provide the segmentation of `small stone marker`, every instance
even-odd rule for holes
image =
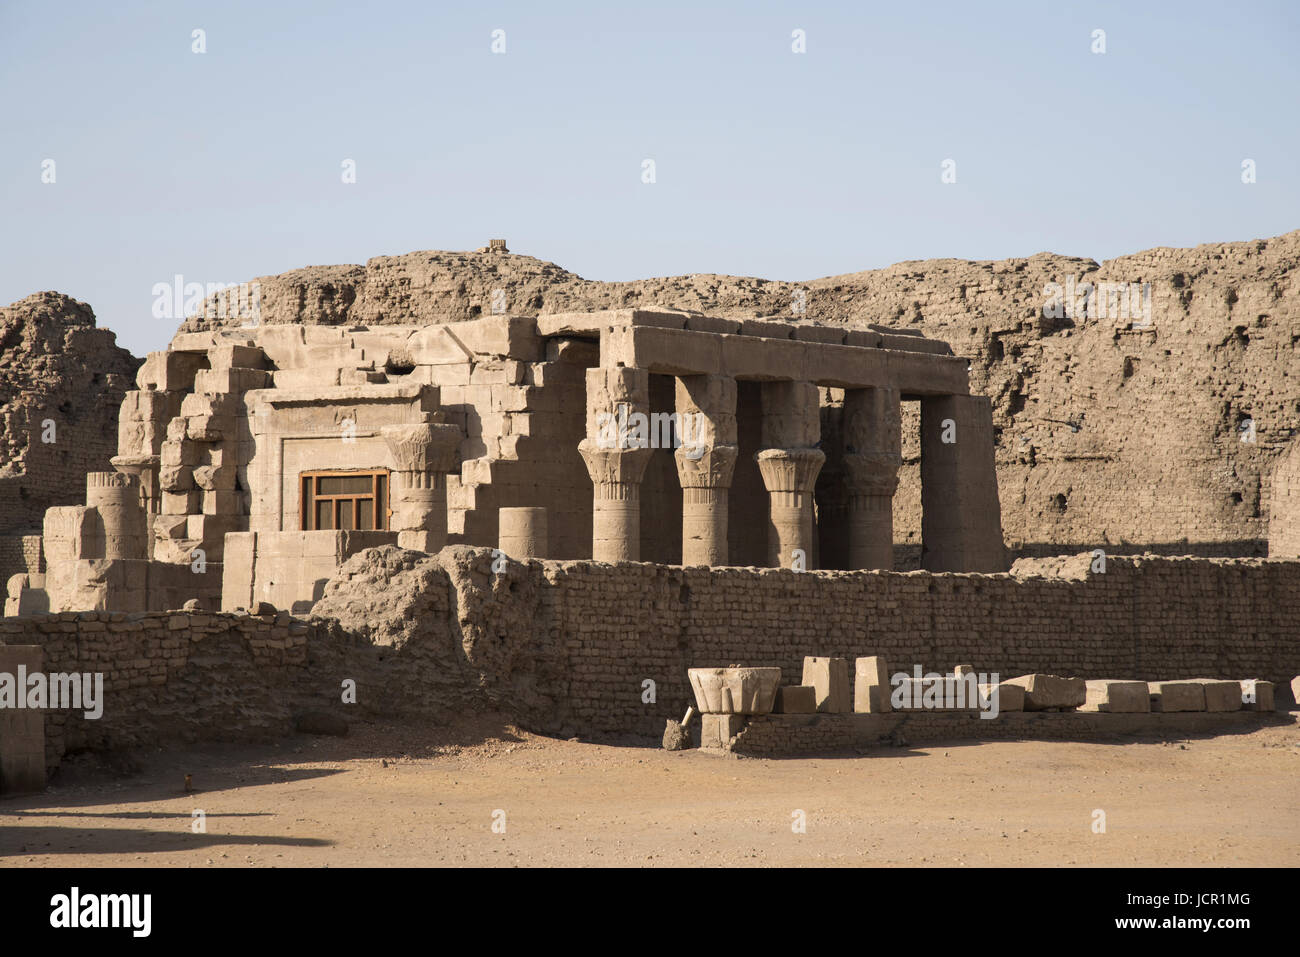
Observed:
[[[891,711],[889,678],[885,659],[882,655],[855,658],[854,711],[860,713],[882,713]]]
[[[818,657],[804,657],[802,685],[811,686],[815,689],[817,713],[845,713],[851,711],[849,672],[848,658]]]

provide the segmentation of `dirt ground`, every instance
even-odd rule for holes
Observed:
[[[1300,865],[1300,732],[1295,723],[1239,734],[1168,741],[1148,738],[1106,743],[995,742],[880,749],[862,755],[783,760],[737,759],[713,753],[553,740],[522,732],[487,717],[454,728],[360,725],[345,739],[297,736],[278,745],[150,754],[111,767],[91,758],[71,759],[45,794],[0,801],[0,866],[534,866],[867,866],[1242,865]],[[206,832],[194,830],[194,810],[203,811]],[[1104,833],[1095,833],[1096,811],[1104,811]],[[184,793],[185,774],[192,775],[193,794]]]

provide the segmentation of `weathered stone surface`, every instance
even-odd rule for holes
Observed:
[[[881,655],[855,658],[854,711],[865,713],[883,713],[891,710],[890,697],[890,680],[885,659]]]
[[[1098,679],[1089,679],[1086,683],[1086,700],[1079,710],[1112,713],[1143,713],[1152,710],[1147,682]]]
[[[1174,681],[1148,682],[1151,711],[1164,713],[1202,711],[1206,710],[1205,688],[1203,684],[1196,680],[1178,680]]]
[[[1243,707],[1241,682],[1218,679],[1196,679],[1203,685],[1205,698],[1205,710],[1213,712],[1236,711]]]
[[[848,658],[816,657],[804,657],[803,665],[802,684],[815,689],[817,711],[823,713],[839,713],[851,711],[849,664]]]
[[[745,716],[737,714],[720,714],[702,713],[701,747],[714,749],[728,747],[733,738],[744,728],[747,720]]]
[[[1024,710],[1029,711],[1052,710],[1063,710],[1076,708],[1085,703],[1087,696],[1087,689],[1085,679],[1043,674],[1034,674],[1008,679],[1007,683],[1020,686],[1025,689]]]
[[[1260,679],[1248,679],[1239,682],[1242,696],[1242,710],[1264,712],[1271,712],[1275,710],[1274,683]]]
[[[735,668],[720,669],[689,668],[688,675],[695,694],[696,705],[704,714],[758,714],[769,713],[773,707],[781,673],[779,668]]]
[[[674,751],[688,749],[691,745],[689,733],[687,729],[683,727],[681,723],[673,719],[667,719],[662,742],[662,746],[665,750]]]

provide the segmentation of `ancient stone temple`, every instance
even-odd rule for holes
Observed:
[[[338,566],[356,551],[385,542],[431,552],[450,542],[499,547],[511,557],[844,569],[893,567],[892,501],[901,462],[900,402],[920,402],[923,567],[941,571],[1005,571],[989,401],[969,394],[966,362],[942,343],[885,329],[856,330],[773,320],[731,320],[672,310],[626,309],[603,312],[491,317],[445,325],[353,327],[276,324],[177,334],[167,351],[150,354],[121,410],[115,471],[88,475],[85,505],[48,510],[42,540],[47,573],[11,579],[7,614],[84,609],[124,611],[174,609],[191,600],[206,608],[250,608],[261,602],[299,613],[309,610]]]

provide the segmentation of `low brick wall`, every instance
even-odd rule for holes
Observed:
[[[1300,598],[1300,563],[1256,559],[1110,558],[1104,574],[1089,574],[1086,559],[1019,564],[1016,575],[845,572],[798,573],[771,569],[689,569],[649,565],[547,565],[549,638],[564,648],[570,682],[561,697],[571,711],[565,716],[573,728],[661,734],[665,717],[680,717],[692,698],[685,674],[687,667],[780,666],[784,684],[799,683],[804,655],[885,656],[891,670],[948,670],[960,663],[1008,677],[1037,671],[1093,678],[1261,677],[1283,684],[1300,672],[1300,625],[1292,612]],[[656,706],[642,702],[643,680],[655,681]]]
[[[1104,574],[1090,574],[1084,559],[1018,563],[1015,575],[791,571],[747,568],[714,569],[565,562],[512,562],[495,574],[491,550],[456,546],[432,557],[393,548],[369,550],[348,561],[318,607],[338,619],[296,620],[287,615],[70,613],[0,621],[0,643],[42,645],[46,671],[102,671],[108,698],[103,719],[53,711],[46,719],[51,764],[67,750],[267,738],[286,733],[301,710],[326,707],[368,715],[429,715],[446,720],[472,709],[504,711],[531,730],[566,735],[615,735],[659,739],[667,717],[680,718],[692,698],[685,669],[734,664],[780,666],[784,683],[799,683],[804,655],[885,655],[891,669],[949,670],[959,662],[1006,677],[1038,671],[1097,678],[1260,677],[1283,685],[1300,671],[1300,561],[1111,558]],[[357,705],[340,704],[343,680],[356,681]]]

